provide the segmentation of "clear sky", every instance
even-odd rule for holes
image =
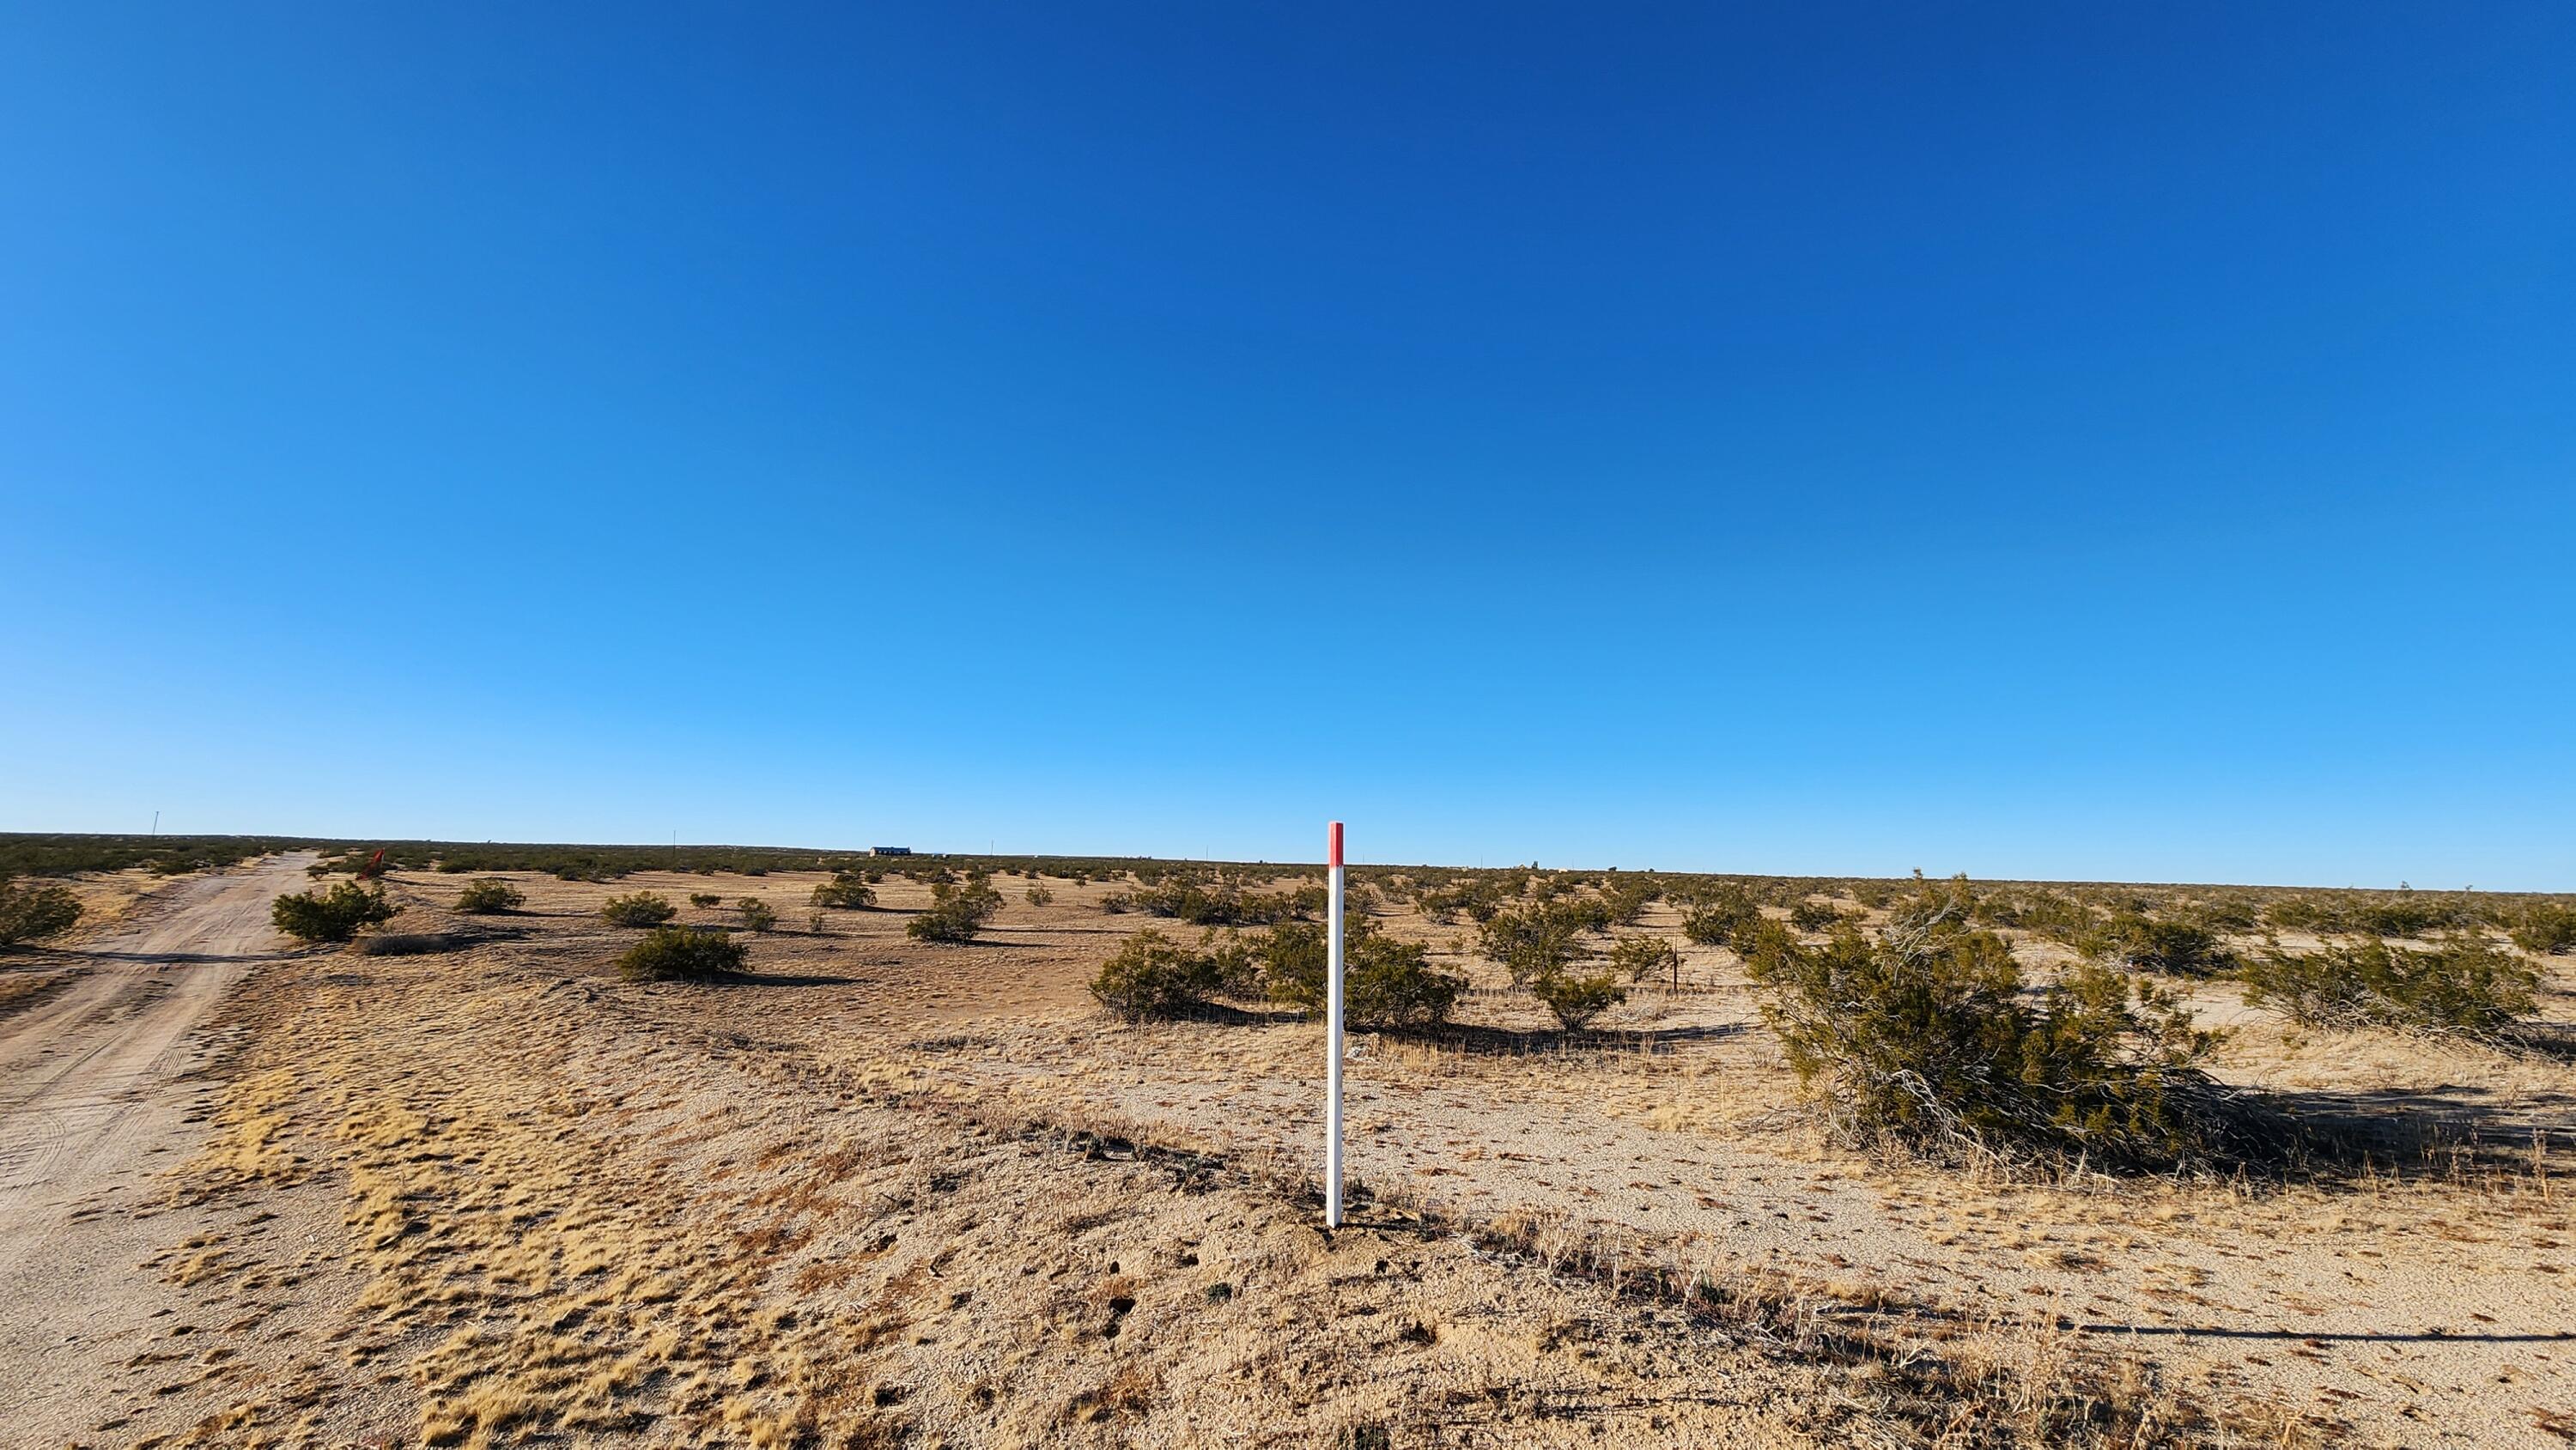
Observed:
[[[0,49],[0,829],[205,831],[1319,857],[1327,817],[1348,818],[1355,860],[2576,889],[2576,12],[2568,4],[1563,6],[111,4],[12,5]]]

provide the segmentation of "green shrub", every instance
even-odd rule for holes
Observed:
[[[933,883],[933,905],[907,923],[906,933],[917,940],[947,944],[971,943],[988,920],[1002,907],[1002,898],[987,878],[977,874],[959,882],[946,881]]]
[[[2205,977],[2224,975],[2237,969],[2236,956],[2220,945],[2212,931],[2190,921],[2147,916],[2132,910],[2115,913],[2096,935],[2085,943],[2089,954],[2120,962],[2133,969],[2182,976]]]
[[[1763,919],[1759,906],[1743,887],[1730,884],[1718,888],[1694,901],[1685,911],[1682,926],[1684,937],[1696,944],[1706,946],[1730,945],[1741,934]]]
[[[1669,974],[1674,986],[1678,985],[1679,952],[1669,941],[1659,936],[1633,936],[1615,940],[1609,955],[1611,969],[1631,982],[1641,982],[1652,975]]]
[[[1790,908],[1789,923],[1797,929],[1806,932],[1825,932],[1838,925],[1843,919],[1843,914],[1830,903],[1802,897]]]
[[[1479,953],[1507,969],[1515,986],[1524,986],[1541,977],[1557,974],[1573,963],[1596,955],[1583,936],[1598,921],[1607,922],[1598,901],[1576,902],[1550,900],[1494,913],[1479,928]]]
[[[2428,951],[2395,946],[2372,937],[2351,945],[2329,944],[2314,953],[2292,954],[2273,947],[2244,966],[2246,1004],[2274,1006],[2302,1025],[2332,1028],[2379,1026],[2411,1031],[2488,1037],[2535,1010],[2539,970],[2482,938],[2464,933],[2445,939]]]
[[[677,909],[665,898],[652,892],[637,892],[629,895],[609,898],[602,906],[602,918],[614,925],[634,927],[652,927],[668,922],[677,914]]]
[[[776,911],[760,898],[745,896],[738,901],[737,906],[745,926],[755,933],[768,933],[776,927],[778,919]]]
[[[1980,914],[1980,899],[1963,873],[1941,882],[1926,881],[1918,870],[1914,879],[1915,893],[1908,899],[1898,901],[1889,908],[1885,932],[1892,938],[1903,939],[1936,929],[1944,931],[1962,929]]]
[[[1627,990],[1618,984],[1614,975],[1606,970],[1581,974],[1560,970],[1540,976],[1529,983],[1529,988],[1568,1031],[1579,1029],[1609,1007],[1625,1000]]]
[[[1217,996],[1237,993],[1250,987],[1252,976],[1249,954],[1243,946],[1205,932],[1195,950],[1175,943],[1153,928],[1146,928],[1128,939],[1102,966],[1090,985],[1091,993],[1109,1010],[1133,1022],[1147,1017],[1180,1015],[1199,1008]]]
[[[1630,876],[1614,879],[1603,888],[1603,898],[1611,923],[1619,926],[1632,927],[1638,924],[1646,907],[1661,895],[1660,887],[1651,878]]]
[[[363,888],[353,881],[343,881],[327,891],[277,896],[272,905],[272,923],[282,932],[307,942],[346,942],[360,930],[393,918],[397,909],[387,901],[382,888]]]
[[[1031,884],[1024,893],[1024,898],[1031,907],[1044,907],[1050,905],[1055,898],[1053,892],[1042,884]]]
[[[17,887],[0,877],[0,946],[9,946],[53,935],[74,925],[82,913],[82,906],[74,892],[62,885]]]
[[[692,907],[701,910],[711,910],[719,908],[724,901],[719,892],[691,892],[687,898]]]
[[[870,882],[878,878],[844,871],[836,874],[831,882],[817,885],[811,892],[810,901],[813,906],[858,910],[873,908],[877,902],[876,892]]]
[[[2415,938],[2441,928],[2461,928],[2473,924],[2457,903],[2433,900],[2403,892],[2398,897],[2369,900],[2347,912],[2347,929],[2375,936]]]
[[[1425,1029],[1446,1021],[1467,980],[1429,967],[1427,946],[1395,940],[1364,919],[1351,919],[1345,926],[1344,1015],[1347,1023],[1372,1030]],[[1315,923],[1285,922],[1264,933],[1251,948],[1260,965],[1263,990],[1271,1000],[1313,1013],[1325,1008],[1329,962],[1327,928]]]
[[[1230,880],[1205,881],[1169,876],[1127,897],[1126,905],[1147,915],[1175,919],[1194,925],[1264,925],[1309,915],[1326,905],[1322,889],[1309,886],[1287,894],[1246,891]],[[1346,894],[1346,904],[1354,913],[1359,909],[1357,889]]]
[[[1370,932],[1356,941],[1346,940],[1344,1009],[1347,1023],[1371,1030],[1424,1030],[1446,1022],[1457,999],[1468,985],[1465,978],[1430,968],[1427,947]]]
[[[2233,1116],[2226,1093],[2197,1066],[2220,1038],[2195,1028],[2178,996],[2100,965],[2082,964],[2030,1001],[2010,949],[2000,937],[1935,911],[1904,932],[1869,938],[1848,924],[1822,945],[1807,948],[1783,932],[1767,935],[1748,961],[1765,1012],[1802,1082],[1822,1098],[1829,1132],[1847,1144],[1942,1159],[2075,1155],[2135,1166],[2165,1166],[2214,1156],[2234,1140]]]
[[[456,910],[466,914],[502,914],[514,911],[525,903],[524,893],[507,880],[496,878],[483,878],[469,883],[460,890]]]
[[[1320,1011],[1325,1004],[1329,963],[1327,927],[1311,922],[1285,922],[1271,928],[1252,940],[1251,951],[1261,969],[1264,993],[1270,1000],[1309,1012]],[[1350,922],[1346,924],[1346,951],[1352,936],[1368,934],[1374,923]]]
[[[620,973],[630,980],[648,981],[716,979],[741,973],[745,966],[747,949],[722,930],[656,924],[617,960]]]
[[[2017,902],[2012,924],[2043,937],[2077,948],[2099,931],[2101,914],[2090,904],[2072,897],[2049,891],[2031,892]]]
[[[2248,896],[2229,895],[2202,900],[2192,908],[2191,917],[2212,934],[2252,931],[2260,922],[2260,903]]]
[[[2576,907],[2541,903],[2528,909],[2510,933],[2512,941],[2525,951],[2540,955],[2565,954],[2576,950]]]

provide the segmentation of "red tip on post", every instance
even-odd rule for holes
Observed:
[[[1344,865],[1344,830],[1342,822],[1334,821],[1329,824],[1329,852],[1328,867],[1340,867]]]

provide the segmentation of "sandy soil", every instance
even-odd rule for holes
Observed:
[[[272,957],[279,946],[267,920],[276,893],[301,886],[301,857],[165,885],[144,906],[128,908],[141,892],[84,892],[117,901],[111,929],[89,934],[86,947],[41,953],[17,970],[61,983],[50,995],[0,1024],[0,1363],[25,1372],[0,1375],[0,1435],[18,1444],[57,1444],[85,1429],[86,1392],[105,1381],[174,1307],[151,1280],[132,1271],[177,1228],[162,1181],[203,1090],[184,1080],[200,1062],[204,1043],[191,1034],[253,962]]]
[[[181,1038],[141,1038],[94,1054],[153,1062],[116,1145],[32,1172],[19,1190],[50,1225],[0,1309],[0,1444],[1602,1444],[2060,1444],[2119,1422],[2144,1443],[2548,1446],[2576,1438],[2576,1319],[2567,1308],[2576,1070],[2564,1062],[2376,1035],[2308,1038],[2206,993],[2240,1027],[2227,1072],[2388,1126],[2386,1167],[2360,1180],[2267,1186],[2132,1180],[2032,1186],[1866,1162],[1816,1143],[1729,953],[1688,947],[1679,991],[1639,993],[1599,1038],[1567,1048],[1516,994],[1483,989],[1464,1005],[1475,1031],[1440,1045],[1362,1038],[1352,1064],[1353,1168],[1380,1192],[1357,1229],[1326,1240],[1299,1194],[1314,1165],[1315,1029],[1270,1013],[1129,1029],[1092,1011],[1082,983],[1140,918],[1103,914],[1096,883],[1029,906],[1016,879],[987,941],[943,949],[901,935],[927,890],[890,879],[881,909],[809,922],[810,875],[567,882],[524,876],[525,913],[454,917],[455,877],[400,876],[401,930],[470,933],[465,950],[399,958],[328,952],[150,969],[238,977],[201,1039],[212,1081],[200,1107]],[[753,939],[754,985],[630,985],[608,966],[635,934],[597,919],[608,895],[721,896],[682,919],[715,923],[745,894],[775,906],[786,929]],[[303,883],[293,863],[171,887],[137,907],[132,950],[259,956],[235,899]],[[24,967],[89,973],[0,1032],[12,1052],[131,964],[92,947]],[[1382,924],[1446,950],[1466,932],[1399,914]],[[1716,1295],[1683,1302],[1636,1285],[1698,1281]],[[2576,1019],[2563,970],[2548,1011]]]

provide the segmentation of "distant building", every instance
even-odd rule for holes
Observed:
[[[909,856],[913,854],[912,848],[905,846],[871,846],[868,855],[881,857],[902,856]]]

